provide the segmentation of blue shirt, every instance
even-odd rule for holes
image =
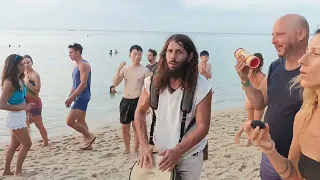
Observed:
[[[8,104],[12,105],[16,105],[21,104],[25,102],[26,92],[26,88],[23,84],[22,88],[24,89],[20,90],[16,90],[16,88],[13,93],[9,99],[8,102]]]
[[[290,93],[290,81],[295,77],[300,74],[300,67],[294,70],[288,71],[285,68],[285,59],[279,59],[270,64],[267,83],[268,107],[264,119],[265,122],[269,124],[271,137],[275,143],[276,150],[283,156],[288,157],[290,147],[293,135],[293,127],[294,119],[296,114],[300,109],[302,104],[301,91],[298,89],[293,89]]]
[[[77,99],[81,98],[82,99],[90,100],[91,96],[90,86],[91,84],[91,69],[88,76],[88,78],[87,83],[85,89],[75,98]],[[73,85],[73,90],[76,90],[80,84],[81,82],[80,78],[80,74],[79,65],[77,65],[74,69],[72,73]],[[78,64],[83,63],[89,63],[85,60],[83,60]]]

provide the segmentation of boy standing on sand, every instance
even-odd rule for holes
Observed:
[[[93,134],[89,132],[88,127],[85,120],[87,107],[91,97],[90,87],[91,81],[91,68],[88,62],[82,58],[82,53],[83,49],[80,44],[75,43],[75,44],[69,46],[69,56],[72,60],[76,62],[75,66],[72,73],[73,83],[69,97],[65,102],[66,107],[70,107],[72,102],[74,102],[71,108],[71,110],[67,118],[67,125],[71,127],[78,132],[83,134],[84,143],[80,149],[87,150],[92,150],[92,144],[96,138]]]
[[[119,106],[120,110],[120,122],[122,125],[122,133],[125,147],[124,154],[130,154],[130,141],[131,137],[130,132],[130,125],[133,120],[134,122],[134,115],[140,95],[142,91],[144,84],[144,79],[151,74],[149,70],[145,67],[140,64],[142,57],[143,49],[138,45],[133,45],[128,52],[130,52],[129,56],[132,61],[132,65],[125,67],[126,62],[122,62],[117,70],[115,75],[113,78],[113,86],[117,86],[121,83],[124,78],[125,80],[124,94]],[[135,135],[134,152],[132,153],[132,157],[137,157],[138,153],[139,144],[138,137]],[[133,125],[134,133],[136,130],[134,124]]]

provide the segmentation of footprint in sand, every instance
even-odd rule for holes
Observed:
[[[113,150],[113,151],[118,150],[121,148],[119,147],[115,147]]]
[[[98,142],[97,140],[97,144],[104,143],[107,141],[103,138],[104,139],[100,139]]]
[[[112,153],[108,153],[106,154],[105,154],[99,157],[99,159],[103,159],[111,157],[115,157],[116,155]]]
[[[246,169],[246,165],[242,165],[238,170],[241,172],[243,172],[244,169]]]
[[[92,176],[90,177],[96,178],[99,176],[96,174],[92,174]]]
[[[230,158],[231,156],[231,154],[227,154],[223,156],[226,158]]]
[[[79,142],[75,142],[71,144],[76,145],[80,144],[80,142]]]
[[[255,168],[255,170],[254,168],[252,172],[255,172],[261,170],[259,168]]]
[[[52,172],[57,171],[60,169],[58,167],[54,167],[52,170]]]
[[[119,172],[119,169],[115,168],[113,168],[109,170],[110,175],[111,174],[114,174]]]

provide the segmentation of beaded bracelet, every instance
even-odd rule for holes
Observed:
[[[271,150],[264,151],[261,147],[260,149],[261,151],[266,154],[271,154],[275,149],[275,144],[273,140],[272,142],[272,146]]]

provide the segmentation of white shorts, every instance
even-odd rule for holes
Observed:
[[[27,126],[26,121],[26,111],[24,110],[22,111],[6,111],[6,120],[7,128],[11,130],[21,129],[26,127]]]

